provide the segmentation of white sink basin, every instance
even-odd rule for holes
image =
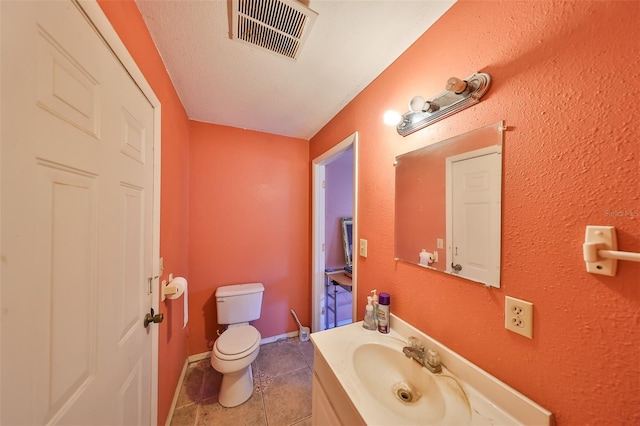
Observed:
[[[454,378],[446,374],[433,374],[417,362],[405,356],[402,351],[403,343],[389,337],[384,337],[375,342],[359,341],[353,342],[349,350],[353,364],[353,371],[363,390],[376,400],[376,406],[385,411],[385,416],[393,416],[393,424],[427,425],[442,424],[466,425],[470,423],[471,413],[468,399]]]
[[[318,379],[321,388],[325,387],[324,395],[329,399],[329,405],[339,418],[332,423],[394,426],[401,425],[545,425],[550,426],[554,424],[552,413],[542,407],[452,351],[444,345],[392,314],[390,334],[382,334],[364,329],[361,322],[311,334],[311,339],[316,348],[317,357],[314,368],[314,380]],[[443,366],[442,373],[433,374],[414,360],[406,357],[402,350],[410,336],[414,336],[428,348],[438,350]]]

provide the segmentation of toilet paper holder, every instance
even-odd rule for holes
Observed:
[[[183,322],[183,329],[187,326],[189,316],[188,301],[188,284],[186,278],[182,277],[174,277],[173,274],[169,274],[169,280],[168,285],[164,279],[160,285],[161,301],[164,302],[167,298],[173,300],[183,298],[184,307],[183,314],[184,315]]]
[[[167,297],[173,296],[177,294],[179,290],[177,285],[172,283],[174,279],[173,274],[169,274],[169,280],[168,284],[167,281],[163,280],[161,284],[161,301],[165,301]]]
[[[165,301],[166,298],[177,293],[177,286],[165,283],[167,282],[163,280],[161,301]]]

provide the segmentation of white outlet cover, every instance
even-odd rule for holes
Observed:
[[[533,338],[533,303],[508,296],[505,296],[505,327],[506,329],[522,335],[531,339]]]

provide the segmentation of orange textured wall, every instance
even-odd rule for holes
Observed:
[[[620,262],[616,278],[586,274],[581,249],[586,224],[617,226],[620,250],[640,252],[640,144],[639,97],[640,63],[640,4],[636,1],[586,1],[486,2],[462,0],[455,4],[431,29],[311,140],[311,159],[316,157],[356,130],[359,134],[359,237],[368,239],[368,258],[358,258],[358,306],[360,319],[370,288],[391,293],[391,310],[553,412],[559,425],[608,424],[640,424],[640,263]],[[502,287],[496,290],[394,260],[394,156],[503,119],[509,127],[504,144]],[[490,73],[493,79],[492,88],[479,104],[403,139],[381,121],[385,109],[406,110],[407,101],[418,93],[427,97],[440,92],[449,76],[464,77],[478,70]],[[504,330],[504,299],[506,294],[534,302],[534,340]]]
[[[108,1],[98,0],[99,4],[107,17],[148,81],[161,103],[161,124],[162,128],[161,143],[161,217],[160,254],[164,261],[164,275],[159,280],[166,279],[169,273],[179,276],[188,276],[188,184],[188,148],[189,130],[187,117],[138,9],[133,1]],[[158,423],[164,424],[168,414],[183,365],[187,356],[186,347],[186,334],[182,327],[183,312],[182,299],[161,303],[160,308],[166,318],[159,328]]]
[[[260,281],[265,287],[261,318],[253,323],[264,338],[298,330],[289,309],[294,309],[302,322],[309,323],[310,318],[309,143],[305,140],[197,122],[190,122],[190,230],[189,234],[190,308],[190,333],[188,337],[188,354],[197,354],[211,349],[218,328],[214,295],[216,288],[222,285]]]

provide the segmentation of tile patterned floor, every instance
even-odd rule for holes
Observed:
[[[261,346],[258,356],[252,365],[254,380],[254,392],[250,399],[239,406],[231,408],[222,407],[218,402],[218,396],[222,375],[211,367],[209,358],[189,364],[171,422],[171,426],[230,425],[306,426],[311,425],[311,404],[313,357],[313,347],[311,341],[301,342],[296,337],[271,343]]]

